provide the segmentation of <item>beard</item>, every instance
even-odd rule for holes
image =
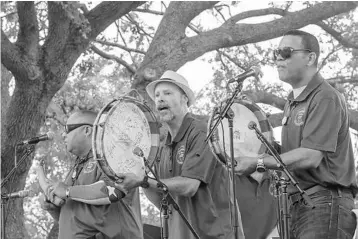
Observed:
[[[159,112],[159,115],[160,121],[164,122],[168,122],[174,119],[175,117],[173,113],[171,113],[173,112],[169,110],[166,110]]]

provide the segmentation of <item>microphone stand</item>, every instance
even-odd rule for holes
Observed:
[[[170,193],[168,188],[165,184],[160,181],[158,176],[157,176],[153,170],[149,165],[148,161],[143,154],[141,150],[141,155],[137,155],[143,158],[145,165],[153,175],[155,180],[157,181],[157,187],[161,189],[163,193],[163,194],[161,202],[161,207],[163,210],[163,215],[164,221],[162,229],[161,234],[162,239],[168,239],[169,237],[169,228],[168,223],[169,217],[168,208],[171,203],[173,207],[179,214],[194,236],[195,238],[200,239],[199,235],[196,232],[180,209],[179,206],[174,199]]]
[[[19,163],[17,163],[17,155],[16,157],[17,151],[17,146],[15,146],[15,165],[14,167],[1,182],[1,189],[5,185],[14,174],[18,168],[25,160],[28,156],[32,154],[34,150],[34,146],[28,147],[27,147],[26,151],[19,161]],[[6,238],[5,231],[5,205],[8,201],[11,198],[2,193],[1,196],[1,238],[5,239]]]
[[[27,157],[32,154],[34,150],[34,146],[27,147],[25,154],[22,156],[18,164],[17,165],[16,154],[17,150],[17,146],[15,146],[15,165],[14,167],[7,175],[2,181],[1,184],[1,189],[13,175],[19,166],[20,165],[24,162]]]
[[[236,162],[234,158],[234,153],[233,130],[233,119],[235,115],[231,107],[236,97],[241,95],[242,86],[243,82],[239,82],[236,88],[231,97],[227,102],[223,110],[219,113],[219,117],[210,131],[205,141],[206,142],[210,139],[213,134],[220,123],[224,117],[228,119],[229,130],[230,146],[231,167],[232,187],[234,202],[233,209],[234,207],[234,212],[233,225],[234,229],[235,239],[237,239],[240,237],[239,230],[239,225],[238,206],[236,202],[236,191],[235,172],[235,168]]]
[[[257,127],[256,123],[251,123],[250,121],[249,125],[249,129],[255,130],[257,137],[266,147],[277,162],[278,168],[285,172],[285,173],[288,178],[282,177],[278,180],[275,176],[276,184],[276,190],[278,187],[279,193],[279,211],[280,209],[279,218],[279,224],[281,235],[283,235],[283,239],[290,239],[289,219],[290,217],[289,212],[288,199],[287,186],[291,183],[297,188],[301,196],[312,209],[315,207],[313,202],[306,192],[299,187],[298,182],[294,178],[290,172],[287,167],[283,162],[279,154],[275,149],[260,131]]]

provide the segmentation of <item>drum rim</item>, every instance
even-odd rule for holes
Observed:
[[[234,99],[234,103],[238,103],[244,106],[250,110],[256,116],[254,112],[248,107],[245,105],[250,105],[254,107],[263,117],[264,119],[260,121],[266,121],[268,125],[268,131],[264,131],[263,133],[268,134],[269,139],[267,140],[271,140],[273,136],[273,129],[267,117],[265,112],[254,102],[245,98],[244,99],[245,95],[241,97],[243,98],[238,99]],[[217,160],[221,163],[227,166],[227,165],[231,163],[231,155],[226,156],[222,154],[223,151],[226,155],[226,153],[223,149],[219,150],[222,152],[218,153],[216,148],[218,147],[220,148],[217,141],[213,141],[217,143],[213,143],[212,137],[214,136],[214,135],[208,140],[209,147]],[[211,128],[216,121],[213,121],[215,115],[218,115],[218,112],[215,110],[213,110],[207,124],[207,133],[208,135],[211,130]],[[267,149],[266,148],[265,152],[257,156],[264,155],[267,151]],[[227,100],[227,99],[221,102],[222,103],[227,101]],[[218,134],[216,128],[216,132],[213,134]]]
[[[151,166],[153,165],[158,153],[159,149],[159,129],[158,122],[153,112],[150,108],[145,102],[129,96],[125,96],[120,98],[112,100],[103,107],[98,114],[95,121],[93,125],[92,144],[92,148],[93,156],[96,161],[99,165],[102,171],[109,177],[114,180],[118,180],[117,174],[114,171],[109,165],[108,161],[105,155],[103,145],[104,129],[100,135],[98,128],[102,126],[100,126],[99,121],[102,117],[103,113],[107,110],[109,110],[103,121],[104,123],[107,122],[108,117],[113,114],[113,112],[119,104],[124,102],[129,103],[134,103],[144,115],[144,116],[148,123],[154,122],[154,125],[157,124],[156,129],[157,132],[152,132],[152,128],[149,129],[151,135],[150,139],[151,143],[150,149],[147,161],[148,160]],[[97,144],[96,140],[97,136],[100,136],[100,145]],[[145,110],[150,114],[146,114],[141,107],[145,108]],[[107,108],[111,105],[114,105],[109,109]],[[157,138],[152,136],[158,134]],[[153,144],[153,140],[158,141]],[[153,159],[149,158],[152,154]],[[151,153],[153,149],[156,152]],[[149,115],[150,119],[147,119]]]

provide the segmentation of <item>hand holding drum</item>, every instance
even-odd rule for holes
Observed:
[[[44,171],[42,166],[38,165],[35,169],[36,170],[39,181],[40,186],[44,193],[47,199],[50,199],[48,198],[49,192],[49,188],[51,185],[50,181],[46,178]],[[63,205],[65,201],[59,197],[55,195],[54,196],[53,200],[51,200],[52,203],[57,206],[61,206]]]

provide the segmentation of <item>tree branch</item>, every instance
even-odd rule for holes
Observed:
[[[145,9],[137,8],[138,9],[134,9],[133,11],[138,12],[148,13],[156,15],[164,15],[164,12],[157,11],[149,9]]]
[[[184,44],[188,46],[188,51],[196,52],[198,54],[214,50],[218,48],[228,47],[247,44],[248,43],[255,43],[267,40],[281,36],[290,29],[297,29],[307,25],[316,23],[316,22],[351,10],[356,8],[356,4],[352,2],[324,2],[315,5],[312,7],[288,14],[281,18],[268,22],[253,24],[232,24],[224,23],[221,27],[202,33],[198,36],[194,36],[186,39]],[[191,49],[190,46],[197,48],[200,44],[200,50]],[[275,28],[275,32],[271,30]],[[195,58],[198,56],[190,56]]]
[[[95,39],[96,36],[107,28],[111,24],[117,19],[119,19],[130,11],[146,2],[134,2],[120,1],[116,2],[110,1],[106,1],[99,4],[87,14],[85,14],[91,26],[90,39]],[[107,14],[102,14],[105,12]]]
[[[34,2],[19,1],[16,4],[18,16],[19,28],[18,34],[17,41],[16,45],[31,59],[36,60],[38,59],[38,47],[39,33],[38,26],[37,15]]]
[[[218,51],[220,55],[221,54],[224,56],[234,64],[241,69],[245,71],[249,70],[244,66],[242,65],[226,53],[222,51],[217,50],[217,53]]]
[[[263,91],[254,91],[256,92],[250,91],[245,91],[244,93],[253,101],[256,103],[261,103],[273,106],[281,110],[283,110],[286,102],[286,100],[271,93],[270,93]]]
[[[342,47],[338,47],[336,48],[334,47],[331,52],[328,53],[324,59],[323,57],[323,61],[322,59],[321,64],[317,71],[320,72],[320,71],[324,66],[326,62],[329,58],[329,57],[338,51],[342,49]]]
[[[216,10],[223,20],[225,23],[226,19],[225,16],[222,14],[220,10],[221,10],[221,6],[214,6],[215,11]]]
[[[218,2],[204,1],[200,2],[196,1],[172,1],[169,5],[159,26],[158,25],[158,29],[177,29],[178,32],[184,33],[186,28],[192,20],[202,12],[214,6]],[[164,17],[168,15],[171,17]],[[175,26],[175,28],[172,27]]]
[[[234,25],[236,23],[240,21],[248,18],[261,16],[270,15],[276,15],[285,16],[288,12],[285,10],[277,8],[268,8],[264,9],[252,10],[240,13],[228,19],[224,24],[226,26]]]
[[[37,66],[31,64],[27,57],[22,54],[16,46],[12,43],[10,41],[2,29],[1,34],[1,61],[4,66],[12,73],[17,81],[23,82],[27,79],[34,80],[40,75],[39,70]]]
[[[326,79],[328,82],[332,84],[336,83],[340,84],[347,83],[354,84],[358,84],[358,78],[357,76],[352,78],[350,78],[342,76],[337,76],[339,77],[335,77],[327,79]]]
[[[114,55],[106,53],[97,48],[97,47],[93,45],[92,44],[90,48],[94,51],[94,52],[102,57],[110,60],[114,60],[121,65],[122,65],[127,68],[127,69],[130,73],[135,74],[136,70],[126,62],[118,57]]]
[[[66,16],[66,14],[63,8],[59,2],[55,2],[49,1],[48,4],[48,29],[52,29],[48,33],[47,37],[42,47],[46,53],[45,59],[50,66],[52,59],[58,59],[59,57],[58,55],[62,52],[67,42],[69,34],[69,30],[70,20]]]
[[[149,40],[154,38],[153,37],[153,36],[145,31],[139,24],[138,22],[133,19],[130,15],[131,14],[127,14],[126,17],[129,21],[130,22],[136,26],[138,30],[139,35],[141,30],[142,31],[144,35],[149,37],[150,39],[147,40],[151,41]]]
[[[94,40],[96,42],[104,45],[117,47],[124,50],[128,52],[134,52],[145,55],[146,53],[147,52],[136,49],[127,47],[126,46],[115,43],[105,41],[101,40],[96,40],[98,39]]]
[[[334,38],[341,44],[345,47],[350,48],[358,49],[358,40],[349,41],[349,40],[344,38],[342,35],[342,33],[338,32],[326,24],[322,21],[320,21],[315,24],[319,26],[328,33]]]

